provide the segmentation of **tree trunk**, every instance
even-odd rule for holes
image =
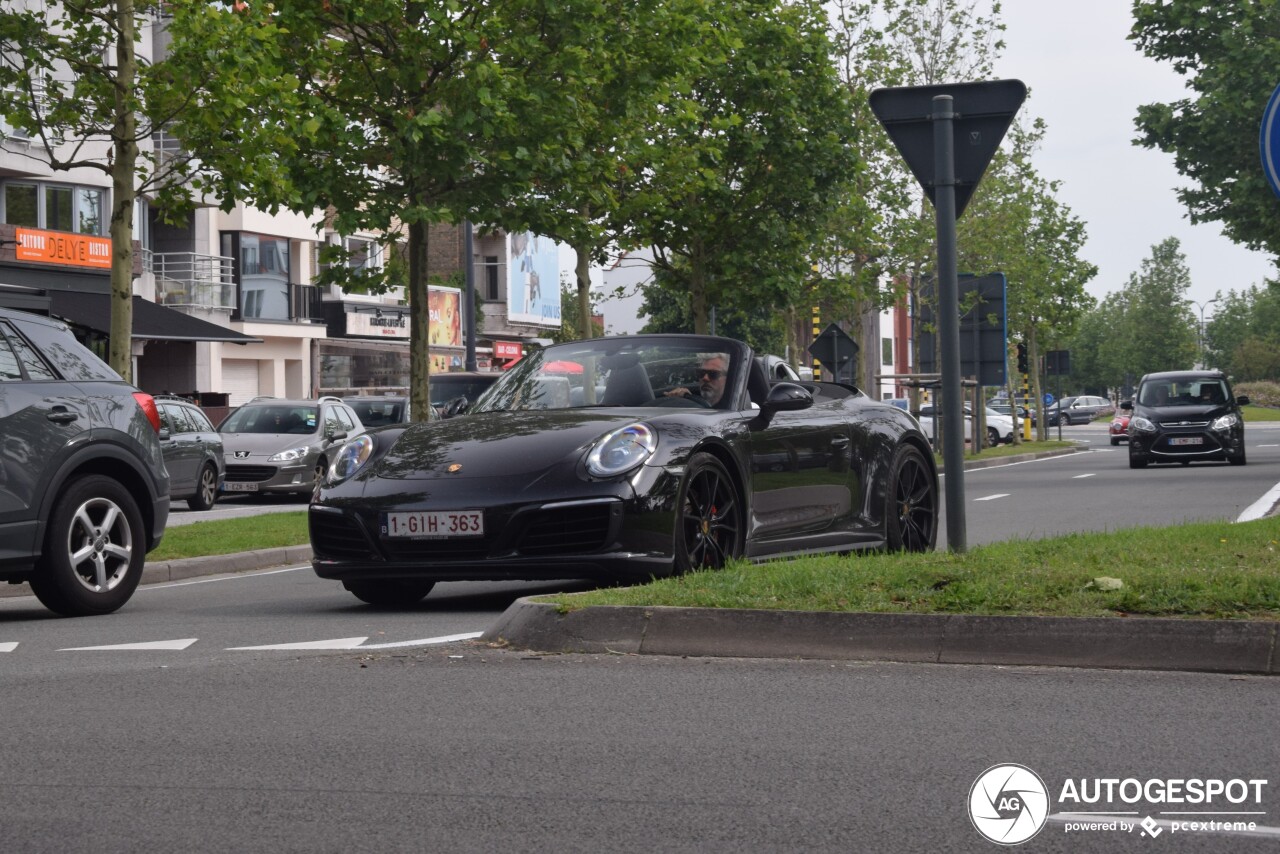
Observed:
[[[134,383],[132,359],[133,234],[133,209],[135,197],[135,169],[138,157],[138,148],[136,143],[137,119],[130,96],[135,86],[137,67],[135,48],[135,17],[133,0],[117,0],[115,12],[117,25],[116,58],[118,69],[113,117],[112,204],[109,229],[112,244],[110,318],[108,362],[127,382]]]
[[[584,339],[594,337],[594,331],[592,323],[590,269],[591,259],[590,248],[584,245],[574,246],[577,256],[575,270],[577,289],[577,303],[579,311],[579,323],[580,337]]]
[[[425,421],[429,419],[430,407],[429,376],[430,370],[430,324],[427,271],[428,224],[416,220],[408,225],[408,289],[411,321],[410,334],[410,409],[414,421]]]

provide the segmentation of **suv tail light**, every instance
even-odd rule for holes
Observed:
[[[157,407],[152,396],[144,392],[134,392],[133,396],[151,424],[154,430],[159,433],[161,426],[161,422]]]

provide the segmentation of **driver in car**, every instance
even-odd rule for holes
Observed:
[[[727,376],[728,357],[724,354],[709,354],[702,358],[697,374],[698,381],[698,394],[707,406],[715,407],[722,397],[724,393]],[[688,387],[680,386],[665,393],[665,397],[693,397],[694,392]]]

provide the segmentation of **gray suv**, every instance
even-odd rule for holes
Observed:
[[[319,479],[323,478],[331,458],[347,439],[363,433],[365,428],[351,407],[335,396],[314,400],[259,397],[236,409],[219,426],[224,446],[226,464],[223,493],[288,493],[310,495]]]
[[[0,308],[0,580],[15,583],[28,582],[41,603],[58,614],[73,616],[113,613],[128,601],[142,577],[145,555],[160,542],[168,518],[169,482],[158,437],[160,420],[153,396],[136,390],[77,340],[63,323],[28,313]]]

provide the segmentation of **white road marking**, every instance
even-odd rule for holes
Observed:
[[[184,650],[196,642],[197,638],[171,640],[95,646],[72,648],[65,648],[57,651],[111,651],[134,650]]]
[[[352,649],[358,647],[369,638],[365,636],[317,641],[300,642],[268,645],[226,648],[230,650],[241,650],[256,651],[265,650]]]
[[[302,642],[244,647],[232,647],[226,649],[243,651],[325,649],[384,649],[441,644],[480,637],[484,632],[466,633],[422,639],[374,644],[364,644],[368,637],[345,638],[321,641]]]
[[[466,633],[425,639],[377,644],[362,645],[360,649],[382,649],[447,643],[477,638],[483,635],[483,631]]]
[[[1252,521],[1264,517],[1280,499],[1280,482],[1261,498],[1242,512],[1236,521],[1241,522]]]
[[[1095,476],[1095,473],[1088,473],[1084,474],[1073,476],[1073,479],[1080,479],[1087,478]]]
[[[1007,497],[1011,494],[1005,493],[1000,493],[973,499],[976,501],[987,501],[1005,497]]]
[[[1276,444],[1259,444],[1254,447],[1263,448],[1276,447],[1280,447],[1280,445]]]
[[[0,642],[0,652],[13,652],[17,647],[19,642]]]

